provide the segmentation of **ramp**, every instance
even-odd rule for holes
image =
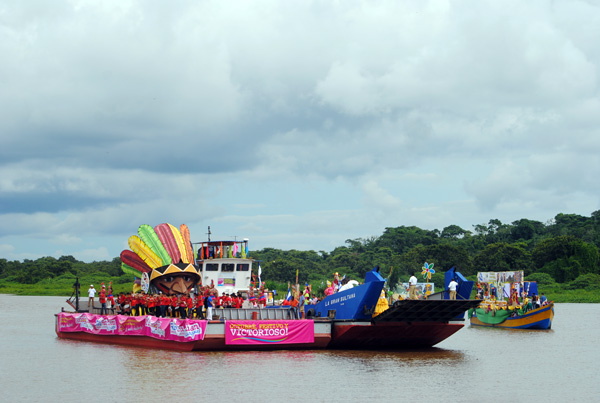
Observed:
[[[372,319],[374,323],[392,322],[447,322],[452,320],[456,320],[457,316],[465,313],[468,309],[477,307],[480,304],[481,300],[426,300],[403,300],[395,302],[390,308]]]

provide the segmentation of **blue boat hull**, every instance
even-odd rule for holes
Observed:
[[[338,320],[371,320],[375,307],[380,296],[385,282],[378,272],[374,270],[367,274],[365,283],[347,290],[335,293],[325,298],[316,305],[309,305],[305,306],[305,312],[308,317],[329,317]]]

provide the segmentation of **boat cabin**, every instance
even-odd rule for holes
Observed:
[[[253,261],[248,254],[248,239],[240,241],[208,241],[193,244],[197,247],[196,259],[196,263],[201,276],[201,281],[204,286],[213,284],[219,295],[235,293],[239,291],[245,294],[249,291],[252,278],[252,265]]]

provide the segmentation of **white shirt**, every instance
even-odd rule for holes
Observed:
[[[449,283],[448,287],[449,291],[456,291],[458,284],[456,281],[453,280]]]
[[[415,276],[411,276],[409,280],[409,285],[414,286],[418,285],[417,284],[417,278]]]
[[[90,298],[91,298],[95,297],[96,290],[93,288],[91,288],[88,290],[88,294]]]

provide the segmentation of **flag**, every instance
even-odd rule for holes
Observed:
[[[292,296],[291,292],[291,288],[288,288],[288,291],[286,296],[286,300],[290,301]]]
[[[261,284],[261,276],[262,270],[259,262],[258,271],[258,283]]]

